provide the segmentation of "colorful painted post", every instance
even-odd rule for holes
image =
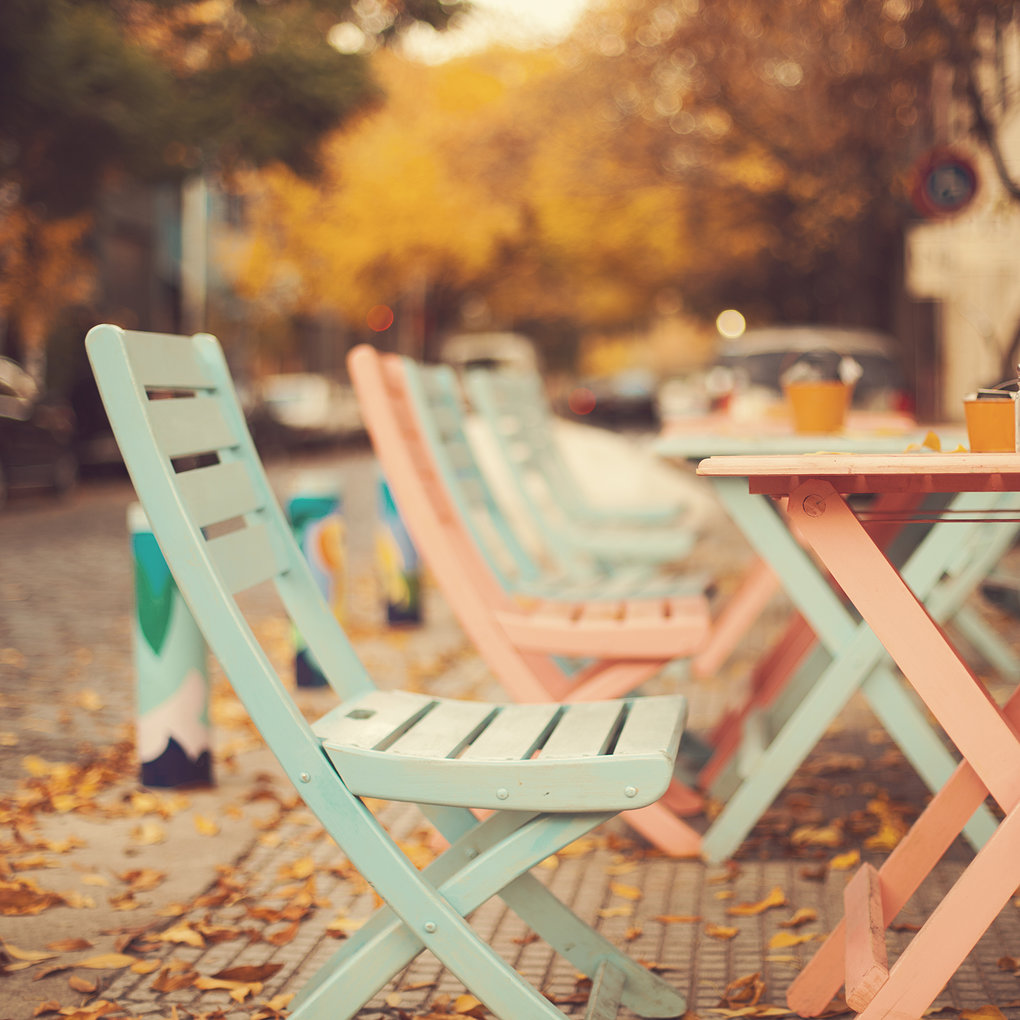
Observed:
[[[287,504],[287,514],[296,540],[303,552],[322,594],[342,625],[345,621],[345,535],[342,514],[342,493],[336,479],[309,475],[300,477]],[[302,636],[294,630],[296,684],[301,687],[321,687],[328,683]]]
[[[380,474],[378,478],[378,516],[376,540],[376,557],[379,574],[385,597],[386,619],[389,624],[417,624],[422,620],[420,559],[400,515],[385,478]]]
[[[208,785],[212,783],[211,728],[209,713],[210,690],[206,643],[170,572],[144,511],[138,503],[129,505],[128,521],[135,571],[136,613],[134,624],[134,645],[137,683],[137,740],[142,785],[157,787]]]

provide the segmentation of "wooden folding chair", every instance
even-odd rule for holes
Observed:
[[[473,405],[488,428],[493,447],[519,501],[537,534],[561,561],[573,556],[588,556],[606,568],[637,563],[659,565],[678,562],[690,553],[695,538],[684,519],[685,507],[660,504],[648,507],[599,505],[586,498],[583,489],[555,440],[555,419],[548,406],[540,377],[529,373],[475,369],[466,374],[465,387]]]
[[[594,980],[588,1018],[615,1017],[619,1003],[645,1017],[675,1017],[684,1013],[684,1000],[670,985],[626,957],[554,897],[528,870],[624,808],[653,803],[670,782],[685,711],[684,698],[677,696],[570,705],[496,705],[376,689],[320,595],[261,467],[216,338],[205,334],[186,337],[134,332],[103,324],[90,331],[86,344],[104,404],[135,487],[180,589],[250,716],[313,813],[385,903],[302,990],[290,1009],[293,1020],[346,1020],[425,948],[502,1020],[562,1017],[562,1013],[487,946],[465,919],[473,909],[497,894],[539,934]],[[340,700],[334,709],[309,726],[261,649],[234,596],[262,582],[272,582]],[[419,873],[366,806],[363,797],[416,802],[452,845],[435,863]],[[471,809],[493,812],[480,822]]]
[[[709,587],[709,579],[700,574],[658,569],[664,564],[626,559],[613,563],[611,557],[594,557],[578,547],[565,547],[543,533],[522,531],[518,522],[498,497],[469,436],[469,425],[458,377],[448,365],[424,365],[408,359],[404,362],[403,378],[417,425],[429,448],[448,495],[500,585],[512,593],[549,598],[598,599],[702,593]]]
[[[413,539],[463,628],[513,700],[574,702],[629,694],[672,661],[689,656],[704,641],[712,623],[704,593],[639,598],[584,598],[579,588],[557,598],[523,598],[503,589],[474,539],[442,475],[415,408],[411,380],[421,381],[418,366],[409,360],[361,344],[349,353],[348,368],[376,454]],[[701,796],[676,782],[665,803],[627,813],[627,821],[662,850],[681,857],[699,854],[700,835],[673,812],[690,814],[702,808]],[[557,657],[580,657],[587,661],[575,674],[566,673]]]

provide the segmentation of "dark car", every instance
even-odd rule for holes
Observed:
[[[902,365],[900,346],[893,336],[874,330],[839,326],[799,324],[752,328],[739,337],[721,341],[712,367],[695,378],[668,380],[658,392],[659,412],[664,421],[726,408],[736,419],[752,420],[783,403],[783,377],[790,371],[807,365],[820,378],[836,379],[841,358],[853,358],[861,371],[853,390],[852,405],[855,409],[913,414],[915,402]]]
[[[840,357],[848,356],[860,365],[861,374],[854,388],[853,403],[854,407],[878,410],[910,410],[908,390],[900,360],[900,350],[894,338],[878,331],[826,325],[793,325],[750,329],[739,338],[725,342],[720,346],[717,365],[733,370],[737,388],[759,387],[770,390],[778,397],[782,390],[782,377],[798,361],[805,361],[817,367],[824,377],[834,378]]]
[[[71,490],[77,481],[77,461],[73,446],[75,426],[74,414],[68,405],[45,395],[29,374],[11,359],[0,356],[0,508],[5,504],[9,490],[16,487],[35,486],[47,487],[61,495]]]

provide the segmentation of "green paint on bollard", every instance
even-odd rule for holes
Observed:
[[[139,504],[129,506],[128,518],[135,577],[136,613],[134,624],[134,645],[138,707],[136,733],[142,785],[160,787],[207,785],[212,784],[211,729],[209,714],[209,680],[206,643],[175,583],[147,519]]]

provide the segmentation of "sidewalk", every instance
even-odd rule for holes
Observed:
[[[214,669],[215,786],[208,790],[143,790],[131,752],[130,563],[109,564],[127,551],[119,528],[129,491],[81,495],[71,509],[31,503],[0,517],[0,547],[21,551],[0,580],[0,909],[0,1019],[165,1017],[246,1020],[282,1016],[287,999],[374,907],[373,893],[337,853],[268,754]],[[910,823],[927,800],[927,792],[862,704],[854,702],[726,868],[670,860],[650,851],[618,820],[541,867],[538,874],[582,915],[686,992],[690,1012],[702,1017],[783,1015],[786,987],[842,913],[842,890],[856,853],[880,862],[888,834]],[[389,632],[380,625],[369,556],[363,543],[351,566],[351,635],[368,667],[381,684],[426,689],[445,695],[499,698],[498,690],[437,595],[429,590],[424,626]],[[990,1004],[1020,1019],[1020,978],[998,962],[1020,956],[1020,909],[1009,906],[935,1004],[949,1017]],[[494,900],[472,918],[494,946],[573,1015],[584,1014],[575,972],[528,938],[520,923]],[[359,1014],[360,1020],[465,1015],[462,988],[425,955]],[[703,730],[745,680],[747,667],[782,614],[768,618],[737,661],[712,681],[686,682],[694,730]],[[958,844],[901,916],[889,943],[891,957],[971,857],[969,848]],[[428,830],[413,806],[378,806],[412,858],[423,862],[433,853]],[[265,647],[283,672],[290,668],[291,647],[264,592],[248,594]],[[757,973],[765,987],[753,1008],[726,989]],[[720,529],[703,553],[708,559],[735,558],[732,535]],[[317,715],[331,695],[308,689],[298,692],[303,711]],[[370,464],[349,466],[351,484],[364,486]],[[760,913],[736,917],[726,912],[735,904],[759,904]],[[988,607],[995,625],[1017,631],[1017,621]],[[30,537],[42,527],[49,539],[37,550]],[[782,925],[797,914],[808,919],[795,928]],[[370,510],[348,506],[359,520]]]

